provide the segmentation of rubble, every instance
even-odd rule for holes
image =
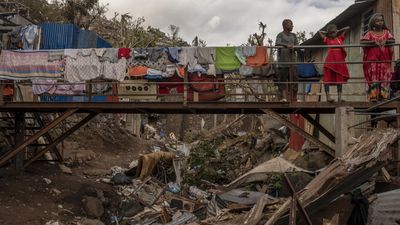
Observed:
[[[400,130],[387,129],[385,130],[376,130],[361,136],[358,143],[354,145],[347,151],[345,155],[340,158],[336,159],[305,187],[303,191],[299,193],[299,198],[304,206],[308,209],[308,213],[314,213],[326,202],[334,199],[343,193],[350,191],[363,183],[376,172],[380,170],[383,166],[382,162],[387,161],[388,153],[390,149],[389,146],[399,139],[400,135]],[[289,209],[290,201],[289,199],[278,210],[264,225],[269,225],[276,224],[278,220],[283,221],[288,217],[283,217]]]

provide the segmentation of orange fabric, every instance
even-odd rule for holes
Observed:
[[[129,76],[140,77],[147,75],[148,67],[144,66],[139,66],[135,67],[129,68],[128,73]]]
[[[5,85],[2,91],[3,91],[3,96],[13,96],[14,90],[12,86],[13,85]]]
[[[185,67],[183,66],[177,66],[178,70],[178,75],[179,77],[184,78],[185,74]]]
[[[246,61],[246,65],[248,66],[252,66],[257,67],[262,66],[268,64],[268,60],[267,47],[263,46],[257,46],[256,49],[256,54],[255,56],[247,57]]]

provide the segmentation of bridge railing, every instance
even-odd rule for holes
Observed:
[[[293,46],[293,54],[309,54],[309,58],[314,61],[298,60],[290,62],[277,62],[275,54],[277,49],[283,47],[269,46],[270,61],[267,67],[266,74],[255,76],[242,76],[236,72],[222,75],[210,76],[203,75],[202,79],[189,80],[187,74],[179,81],[150,81],[128,78],[122,82],[95,80],[78,83],[69,83],[61,81],[52,84],[27,81],[14,81],[0,80],[0,100],[4,102],[42,102],[46,103],[59,102],[180,102],[184,104],[190,102],[211,102],[215,101],[234,102],[274,102],[279,101],[279,92],[277,86],[286,85],[289,89],[287,95],[291,96],[294,87],[300,87],[294,98],[287,100],[296,101],[325,101],[321,97],[325,96],[322,79],[322,71],[318,71],[318,76],[314,77],[294,79],[296,75],[295,71],[298,65],[310,65],[316,67],[322,67],[325,63],[322,57],[317,60],[311,56],[314,50],[321,51],[328,48],[342,48],[347,49],[368,47],[372,45],[356,44],[350,45],[328,46],[325,45],[299,46]],[[350,80],[343,84],[343,98],[351,101],[368,101],[367,94],[367,82],[363,77],[362,64],[367,62],[362,60],[362,54],[360,50],[356,56],[353,51],[349,58],[354,58],[358,60],[349,60],[345,62],[349,68],[350,74]],[[289,65],[290,69],[288,81],[279,81],[275,69],[280,65]],[[389,83],[393,86],[400,85],[400,80],[393,79],[389,81],[377,81],[373,83]],[[396,60],[385,60],[381,61],[370,61],[377,63],[392,63],[392,69]],[[400,44],[387,44],[400,52]],[[39,93],[38,89],[47,89],[49,90]],[[344,62],[328,62],[331,64]],[[332,87],[331,92],[337,89]]]

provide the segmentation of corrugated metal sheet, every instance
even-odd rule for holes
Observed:
[[[45,23],[40,24],[41,30],[41,49],[71,49],[77,47],[77,41],[79,30],[77,26],[70,24]]]
[[[97,39],[98,37],[96,33],[90,31],[84,30],[80,30],[79,32],[78,39],[77,49],[90,48],[96,48],[97,43]]]
[[[104,39],[98,36],[97,39],[97,43],[96,48],[112,48],[112,45]]]
[[[400,220],[400,189],[397,190],[395,190],[388,192],[382,193],[377,195],[377,199],[370,205],[369,214],[368,225],[398,225]]]

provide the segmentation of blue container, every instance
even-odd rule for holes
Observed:
[[[314,64],[300,64],[298,65],[297,66],[297,72],[299,77],[306,78],[319,76],[318,71],[316,69]]]
[[[79,29],[77,26],[70,24],[45,23],[44,23],[40,24],[41,30],[41,49],[49,50],[50,49],[72,49],[77,48],[77,43],[78,39]]]
[[[104,39],[99,36],[97,36],[97,43],[96,48],[112,48],[112,45]]]
[[[97,34],[91,31],[84,30],[80,30],[79,32],[78,39],[77,49],[92,48],[96,48],[97,44],[97,38],[98,38]]]

